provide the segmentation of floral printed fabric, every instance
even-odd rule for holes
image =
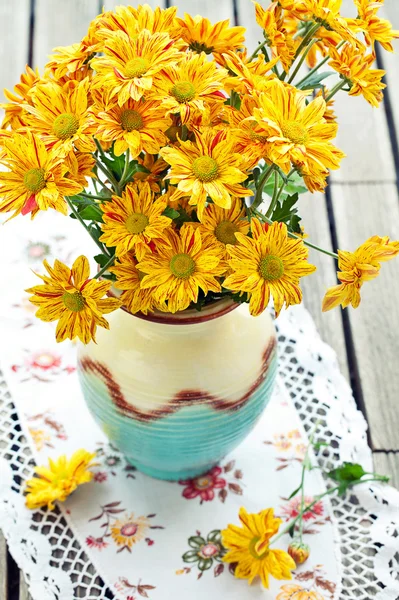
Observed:
[[[33,284],[32,269],[40,272],[43,258],[52,259],[54,255],[67,263],[87,249],[89,242],[73,221],[59,215],[44,214],[37,216],[34,228],[29,220],[11,221],[1,231],[0,250],[8,286],[0,296],[0,364],[7,380],[21,420],[38,463],[46,463],[48,457],[71,453],[81,447],[98,454],[93,482],[79,488],[61,508],[75,533],[105,582],[120,600],[157,599],[194,600],[206,597],[242,600],[261,597],[265,600],[333,600],[339,578],[339,569],[334,550],[334,536],[329,503],[319,501],[308,514],[304,525],[305,541],[311,546],[311,555],[306,564],[296,570],[292,581],[282,582],[272,581],[270,590],[261,591],[257,584],[250,586],[233,576],[234,569],[222,561],[224,552],[219,531],[229,523],[237,523],[239,506],[244,505],[250,513],[273,505],[277,515],[286,521],[297,514],[299,498],[287,499],[299,482],[301,465],[307,441],[296,412],[282,384],[278,383],[272,400],[261,420],[249,438],[230,456],[202,476],[174,483],[158,481],[141,474],[108,441],[92,419],[85,405],[76,375],[76,346],[71,343],[55,344],[53,326],[34,319],[32,307],[21,290]],[[314,470],[307,476],[306,502],[310,503],[315,495],[324,490],[320,472]],[[287,548],[289,537],[280,540],[281,547]]]

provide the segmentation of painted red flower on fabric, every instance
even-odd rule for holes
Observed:
[[[297,517],[299,514],[301,503],[301,496],[296,496],[284,506],[282,508],[282,512],[287,519],[291,519]],[[312,508],[303,515],[303,519],[306,520],[316,519],[318,517],[323,515],[324,511],[324,507],[322,501],[317,501]],[[310,496],[305,496],[304,501],[305,507],[310,505],[314,500],[314,498]]]
[[[34,353],[28,360],[30,366],[44,370],[48,370],[61,365],[61,357],[51,352],[43,351]]]
[[[93,536],[88,536],[86,539],[86,543],[88,547],[96,548],[100,550],[108,546],[108,543],[101,538],[96,538]]]
[[[102,482],[106,481],[108,477],[107,473],[102,471],[99,471],[94,474],[94,481],[101,483]]]
[[[200,497],[201,501],[210,501],[214,499],[216,489],[224,489],[227,485],[227,481],[223,478],[219,477],[222,472],[222,468],[215,466],[209,471],[201,476],[186,480],[179,481],[179,484],[186,486],[182,493],[183,497],[187,499],[192,499]]]

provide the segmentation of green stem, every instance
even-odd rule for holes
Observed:
[[[262,195],[264,187],[271,174],[275,168],[276,166],[273,164],[264,171],[259,180],[258,186],[256,192],[255,198],[252,207],[256,208],[261,204],[262,200]]]
[[[278,180],[278,176],[276,180],[276,185],[271,203],[266,213],[266,217],[270,218],[273,213],[274,210],[280,197],[283,192],[287,182],[283,182],[277,193],[276,192]],[[295,168],[291,169],[287,176],[287,181],[288,181],[291,175],[295,172]]]
[[[125,162],[124,167],[121,178],[119,182],[119,185],[122,190],[126,182],[125,181],[129,166],[130,155],[130,151],[127,147],[125,158]]]
[[[102,157],[105,157],[105,153],[102,147],[100,142],[95,138],[94,139],[95,143],[97,148],[99,152]]]
[[[310,28],[307,34],[306,34],[297,50],[295,56],[293,63],[294,63],[297,58],[301,53],[303,49],[307,46],[309,41],[321,26],[321,25],[317,23],[312,27]],[[281,77],[281,79],[283,82],[288,74],[288,72],[284,72]]]
[[[93,278],[94,279],[99,279],[115,261],[117,257],[115,256],[117,255],[114,255],[110,257],[110,258],[107,262],[97,273]]]
[[[248,60],[248,62],[251,62],[257,55],[260,50],[266,45],[267,45],[267,40],[266,40],[259,44],[259,45],[252,54]]]
[[[307,246],[318,251],[327,255],[337,260],[339,258],[338,254],[331,252],[320,247],[302,238],[302,237],[291,232],[287,232],[289,236],[295,239],[300,239]],[[255,208],[254,209],[252,204],[251,208],[252,212],[255,212],[257,217],[271,225],[273,221]]]
[[[307,73],[305,77],[299,81],[296,85],[298,87],[300,86],[309,78],[323,66],[331,57],[329,53],[325,58],[320,61],[316,66]],[[337,45],[336,49],[338,50],[345,42],[344,40]]]
[[[291,83],[297,74],[308,54],[313,45],[317,42],[317,39],[313,39],[306,49],[305,50],[302,55],[301,58],[292,74],[288,80],[288,83]]]
[[[275,542],[289,532],[296,524],[301,517],[307,512],[313,508],[313,506],[323,498],[334,493],[340,489],[342,485],[337,485],[316,496],[312,503],[311,503],[302,510],[299,513],[295,518],[291,520],[283,530],[270,540],[270,545]],[[368,479],[356,481],[349,485],[348,488],[349,489],[357,485],[377,481],[386,482],[390,479],[384,476],[374,475],[374,477]]]
[[[342,88],[346,85],[347,81],[348,80],[344,79],[340,81],[331,89],[331,90],[329,94],[326,96],[325,101],[327,102]]]
[[[277,197],[279,192],[279,188],[278,184],[279,180],[279,176],[278,172],[274,169],[274,186],[273,195],[268,209],[266,213],[266,217],[270,217],[273,212],[274,209],[277,201]]]
[[[88,194],[84,192],[79,192],[78,196],[82,196],[86,198],[96,199],[100,200],[104,200],[105,198],[101,196],[92,194]]]
[[[111,173],[101,162],[94,154],[94,157],[96,161],[97,166],[107,177],[113,186],[115,191],[117,195],[120,195],[120,191],[119,184]]]
[[[103,245],[92,235],[88,226],[79,214],[79,212],[74,208],[73,204],[68,196],[64,196],[72,212],[76,218],[86,230],[90,236],[99,248],[100,249],[102,253],[107,254],[105,250]]]

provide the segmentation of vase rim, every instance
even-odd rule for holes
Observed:
[[[193,309],[188,309],[174,313],[166,312],[155,310],[146,314],[141,312],[131,313],[124,304],[120,308],[133,317],[156,323],[172,325],[185,325],[203,323],[221,317],[237,308],[240,304],[229,298],[214,301],[210,303],[200,311]],[[106,295],[113,297],[118,297],[110,289]]]

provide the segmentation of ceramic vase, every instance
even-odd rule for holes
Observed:
[[[197,476],[208,471],[241,442],[250,433],[271,398],[277,367],[276,335],[271,316],[266,312],[255,318],[249,314],[247,305],[238,306],[230,300],[211,304],[201,311],[189,310],[174,314],[157,312],[146,315],[132,315],[122,308],[109,315],[110,331],[98,330],[97,342],[79,348],[78,361],[78,372],[85,399],[92,414],[110,440],[136,468],[153,477],[169,480],[180,480]]]

